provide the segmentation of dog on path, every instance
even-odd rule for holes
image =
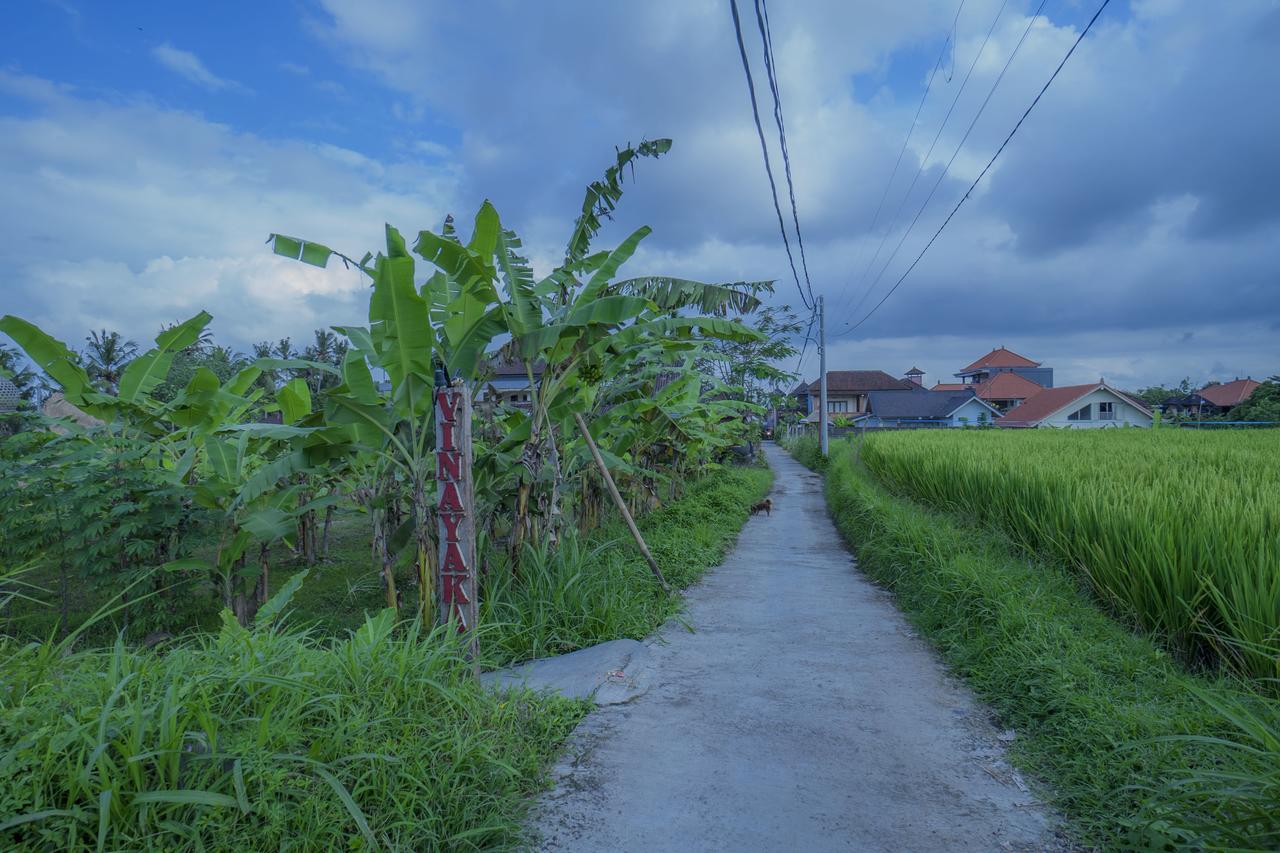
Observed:
[[[750,509],[750,515],[753,516],[763,511],[767,516],[771,515],[772,503],[771,499],[767,498],[753,505]]]

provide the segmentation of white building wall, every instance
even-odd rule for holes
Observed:
[[[998,414],[991,411],[975,398],[968,401],[953,414],[950,419],[952,426],[976,426],[983,423],[982,416],[986,413],[986,422],[993,423],[999,419]]]
[[[1040,426],[1051,427],[1086,428],[1102,428],[1129,425],[1140,427],[1151,427],[1152,418],[1137,407],[1107,389],[1097,389],[1073,403],[1051,417],[1040,422]],[[1113,402],[1115,415],[1114,420],[1098,420],[1098,406],[1100,402]],[[1088,421],[1067,420],[1070,414],[1087,405],[1091,406],[1092,419]]]

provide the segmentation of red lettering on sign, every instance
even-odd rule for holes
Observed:
[[[442,590],[443,600],[450,604],[468,604],[471,600],[467,593],[465,583],[467,579],[465,575],[447,574],[442,576],[443,589]]]
[[[446,550],[441,570],[442,574],[446,574],[452,572],[463,573],[467,573],[468,567],[464,556],[457,542],[448,542],[446,545]]]
[[[437,455],[437,480],[451,480],[456,481],[461,480],[461,455],[455,451],[439,451]]]
[[[452,619],[456,620],[459,633],[467,632],[470,627],[466,620],[466,611],[463,604],[455,602],[449,605],[450,614]]]
[[[445,540],[449,542],[459,542],[458,534],[459,528],[464,516],[453,514],[443,514],[438,516],[445,527]]]
[[[449,389],[442,389],[437,392],[436,399],[441,415],[441,421],[449,423],[455,423],[458,410],[461,403],[461,394]]]
[[[454,435],[454,424],[451,422],[442,422],[437,425],[440,432],[440,443],[439,452],[457,452],[458,449],[455,444]]]
[[[443,489],[439,503],[439,510],[441,514],[456,513],[460,514],[464,512],[464,508],[460,497],[458,484],[452,481],[444,483]]]

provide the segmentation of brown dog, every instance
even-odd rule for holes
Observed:
[[[750,509],[750,515],[753,516],[762,511],[768,516],[771,515],[772,501],[767,498],[753,505]]]

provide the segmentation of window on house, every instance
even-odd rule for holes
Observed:
[[[832,400],[828,399],[828,411],[834,413],[845,413],[849,412],[849,400]]]
[[[1098,420],[1115,420],[1114,402],[1100,402],[1098,405]]]
[[[1088,421],[1092,419],[1091,409],[1091,405],[1087,405],[1068,415],[1068,421]]]

